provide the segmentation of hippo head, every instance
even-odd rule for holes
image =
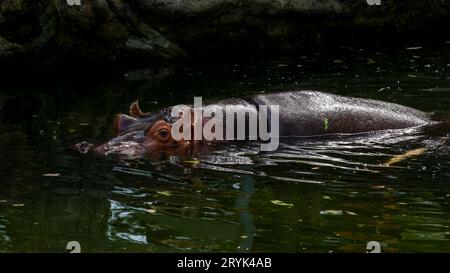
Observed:
[[[116,154],[125,155],[133,157],[139,157],[146,156],[158,159],[165,159],[171,156],[190,156],[193,148],[193,142],[189,140],[183,140],[177,141],[173,139],[171,131],[173,121],[170,117],[170,109],[166,109],[157,113],[143,113],[140,108],[137,101],[130,106],[130,115],[120,114],[116,115],[114,125],[116,133],[116,137],[104,144],[96,148],[95,151],[102,154]]]

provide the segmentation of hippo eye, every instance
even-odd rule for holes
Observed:
[[[158,133],[159,136],[163,139],[167,139],[169,137],[169,133],[167,129],[161,129]]]

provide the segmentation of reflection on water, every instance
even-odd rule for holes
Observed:
[[[445,115],[450,114],[450,57],[444,45],[438,48],[384,50],[340,49],[339,54],[320,54],[251,62],[214,65],[187,64],[176,67],[153,68],[120,73],[116,71],[100,81],[82,77],[50,82],[18,81],[1,87],[0,100],[1,113],[0,134],[0,251],[43,251],[64,252],[68,241],[79,241],[83,251],[134,252],[212,251],[365,252],[367,241],[379,241],[384,252],[429,251],[450,251],[450,159],[443,135],[431,136],[416,130],[380,132],[376,134],[325,139],[302,138],[285,140],[276,152],[257,153],[259,145],[250,143],[234,144],[208,155],[190,160],[172,158],[165,163],[144,159],[124,159],[76,153],[71,146],[82,141],[99,143],[112,136],[112,122],[117,111],[126,111],[130,102],[139,99],[142,107],[149,111],[179,103],[191,103],[193,95],[203,95],[205,100],[235,96],[264,91],[299,89],[324,90],[341,94],[382,99]],[[426,147],[425,153],[403,160],[392,166],[382,165],[391,158],[410,150]]]

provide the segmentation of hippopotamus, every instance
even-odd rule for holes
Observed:
[[[424,126],[434,123],[430,114],[402,105],[370,99],[351,97],[316,91],[291,91],[287,92],[264,94],[259,94],[237,99],[228,99],[214,102],[202,107],[202,111],[211,110],[220,111],[233,110],[250,114],[256,114],[261,111],[261,105],[279,105],[279,124],[278,133],[281,141],[285,138],[298,137],[320,137],[326,135],[349,135],[373,132],[382,130],[399,129]],[[114,153],[143,156],[148,155],[152,157],[163,158],[174,155],[181,156],[191,156],[195,153],[208,152],[214,140],[175,139],[172,133],[171,128],[180,117],[172,117],[171,112],[176,106],[166,108],[154,113],[144,113],[140,108],[137,102],[130,105],[129,115],[123,114],[117,114],[114,123],[116,136],[111,140],[95,149],[97,153],[106,154]],[[203,127],[208,118],[201,117],[201,123]],[[248,116],[244,117],[248,123]],[[235,119],[242,118],[236,115]],[[268,118],[270,119],[270,108]]]

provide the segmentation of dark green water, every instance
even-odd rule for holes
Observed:
[[[70,146],[82,141],[99,143],[113,136],[112,125],[115,113],[126,112],[131,101],[139,99],[142,108],[148,111],[179,103],[192,103],[194,94],[209,99],[246,95],[251,93],[301,89],[321,90],[340,94],[380,99],[410,106],[425,111],[450,114],[450,44],[446,43],[434,47],[386,49],[341,48],[332,54],[325,53],[242,63],[210,64],[189,64],[113,73],[98,80],[92,75],[74,73],[58,79],[44,80],[34,76],[20,76],[18,81],[3,79],[9,83],[0,88],[1,123],[0,131],[0,252],[65,252],[68,241],[80,241],[82,252],[205,252],[238,251],[273,252],[365,252],[367,241],[380,241],[383,252],[450,252],[450,164],[449,147],[440,145],[441,138],[420,134],[391,134],[335,140],[305,139],[283,144],[277,152],[258,154],[252,144],[231,147],[192,162],[181,162],[176,159],[166,162],[154,162],[145,159],[124,161],[77,153]],[[421,147],[428,148],[424,154],[404,160],[392,167],[381,166],[393,156]]]

